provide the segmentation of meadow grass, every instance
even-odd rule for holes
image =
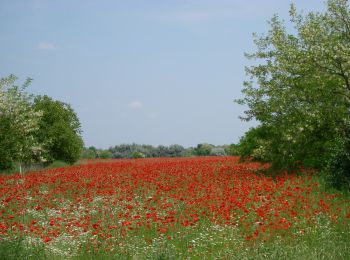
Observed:
[[[231,227],[216,226],[210,223],[202,223],[195,227],[172,234],[173,238],[169,240],[166,235],[154,236],[144,233],[136,234],[125,239],[114,241],[115,245],[111,251],[106,251],[107,247],[92,249],[91,245],[85,244],[81,245],[79,250],[73,251],[72,255],[63,256],[66,248],[62,247],[53,249],[51,245],[39,244],[29,244],[23,237],[11,240],[4,240],[0,242],[0,259],[113,259],[311,259],[350,259],[350,228],[341,228],[320,217],[320,226],[311,228],[305,226],[305,234],[297,234],[292,237],[284,237],[278,236],[267,242],[260,241],[248,242],[243,240],[239,234],[239,230]]]

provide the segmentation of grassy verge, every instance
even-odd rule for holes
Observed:
[[[320,221],[320,226],[312,228],[306,228],[305,234],[297,234],[293,237],[282,237],[278,236],[267,242],[261,241],[248,242],[241,239],[238,233],[238,228],[216,226],[208,223],[203,223],[182,233],[172,234],[172,239],[169,239],[168,235],[153,237],[145,233],[114,241],[112,249],[105,247],[95,247],[94,244],[83,244],[70,255],[62,256],[66,254],[64,247],[59,248],[52,245],[41,244],[31,245],[25,239],[9,240],[4,240],[0,242],[0,259],[115,259],[211,259],[215,258],[226,259],[335,259],[339,260],[344,259],[350,259],[350,229],[340,229],[324,219]]]

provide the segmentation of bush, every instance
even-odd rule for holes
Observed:
[[[195,154],[198,156],[209,156],[212,150],[212,148],[213,146],[206,143],[201,143],[200,145],[199,143],[195,149]]]
[[[245,134],[240,140],[239,145],[237,150],[239,154],[243,159],[251,157],[255,160],[262,161],[268,161],[269,159],[268,157],[269,153],[268,148],[270,145],[270,140],[272,139],[272,135],[270,127],[263,125],[253,128],[249,129]]]
[[[225,152],[227,155],[236,156],[240,155],[239,152],[239,145],[237,144],[230,144],[229,146],[225,148]]]
[[[145,158],[145,155],[143,153],[139,152],[135,152],[132,154],[132,158],[136,159],[139,158]]]
[[[225,156],[227,155],[224,148],[220,147],[214,147],[210,152],[210,156]]]
[[[106,150],[102,150],[99,154],[99,158],[104,159],[109,159],[113,158],[113,155],[110,151]]]
[[[350,142],[349,138],[344,140],[337,140],[333,146],[332,153],[328,161],[328,164],[325,170],[326,174],[326,184],[327,186],[339,189],[350,189]]]

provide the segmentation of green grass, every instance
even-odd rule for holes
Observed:
[[[325,259],[350,259],[350,228],[341,229],[320,215],[318,226],[311,228],[305,227],[305,234],[297,234],[293,237],[283,237],[277,236],[268,242],[258,241],[243,241],[238,233],[239,229],[233,227],[217,226],[204,221],[197,226],[187,229],[182,233],[172,234],[172,240],[168,239],[167,235],[153,236],[146,233],[139,233],[124,239],[115,240],[112,252],[103,247],[92,250],[90,244],[82,244],[70,257],[61,255],[65,248],[54,247],[53,244],[30,245],[25,239],[9,240],[1,240],[0,245],[0,259],[123,259],[211,259],[215,258],[224,259]]]

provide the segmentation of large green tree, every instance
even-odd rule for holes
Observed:
[[[25,90],[32,80],[28,78],[22,86],[17,86],[15,83],[18,78],[11,74],[10,76],[0,79],[0,169],[7,169],[12,167],[14,163],[29,163],[35,160],[39,160],[43,149],[42,145],[35,139],[35,134],[38,129],[38,123],[43,113],[39,110],[34,110],[32,106],[33,96],[27,93]]]
[[[83,142],[81,136],[81,128],[79,120],[76,114],[69,104],[67,104],[60,101],[56,101],[47,96],[35,96],[33,108],[37,111],[42,111],[43,114],[39,123],[39,128],[36,132],[36,137],[39,142],[44,144],[45,151],[44,156],[49,163],[55,160],[60,160],[71,164],[79,159],[83,148]]]
[[[328,0],[326,12],[320,13],[312,12],[305,15],[299,15],[293,4],[290,9],[290,17],[296,33],[288,33],[282,21],[275,15],[270,22],[270,29],[267,34],[259,37],[255,35],[256,52],[246,56],[250,59],[257,60],[259,64],[246,68],[250,80],[245,82],[243,91],[244,97],[237,102],[249,106],[242,119],[247,120],[255,119],[272,130],[272,138],[266,143],[268,147],[264,150],[271,154],[272,162],[279,167],[295,165],[298,160],[305,162],[314,167],[323,167],[332,153],[335,143],[340,143],[336,140],[346,140],[350,121],[350,12],[347,0]],[[347,145],[343,145],[344,150]]]

